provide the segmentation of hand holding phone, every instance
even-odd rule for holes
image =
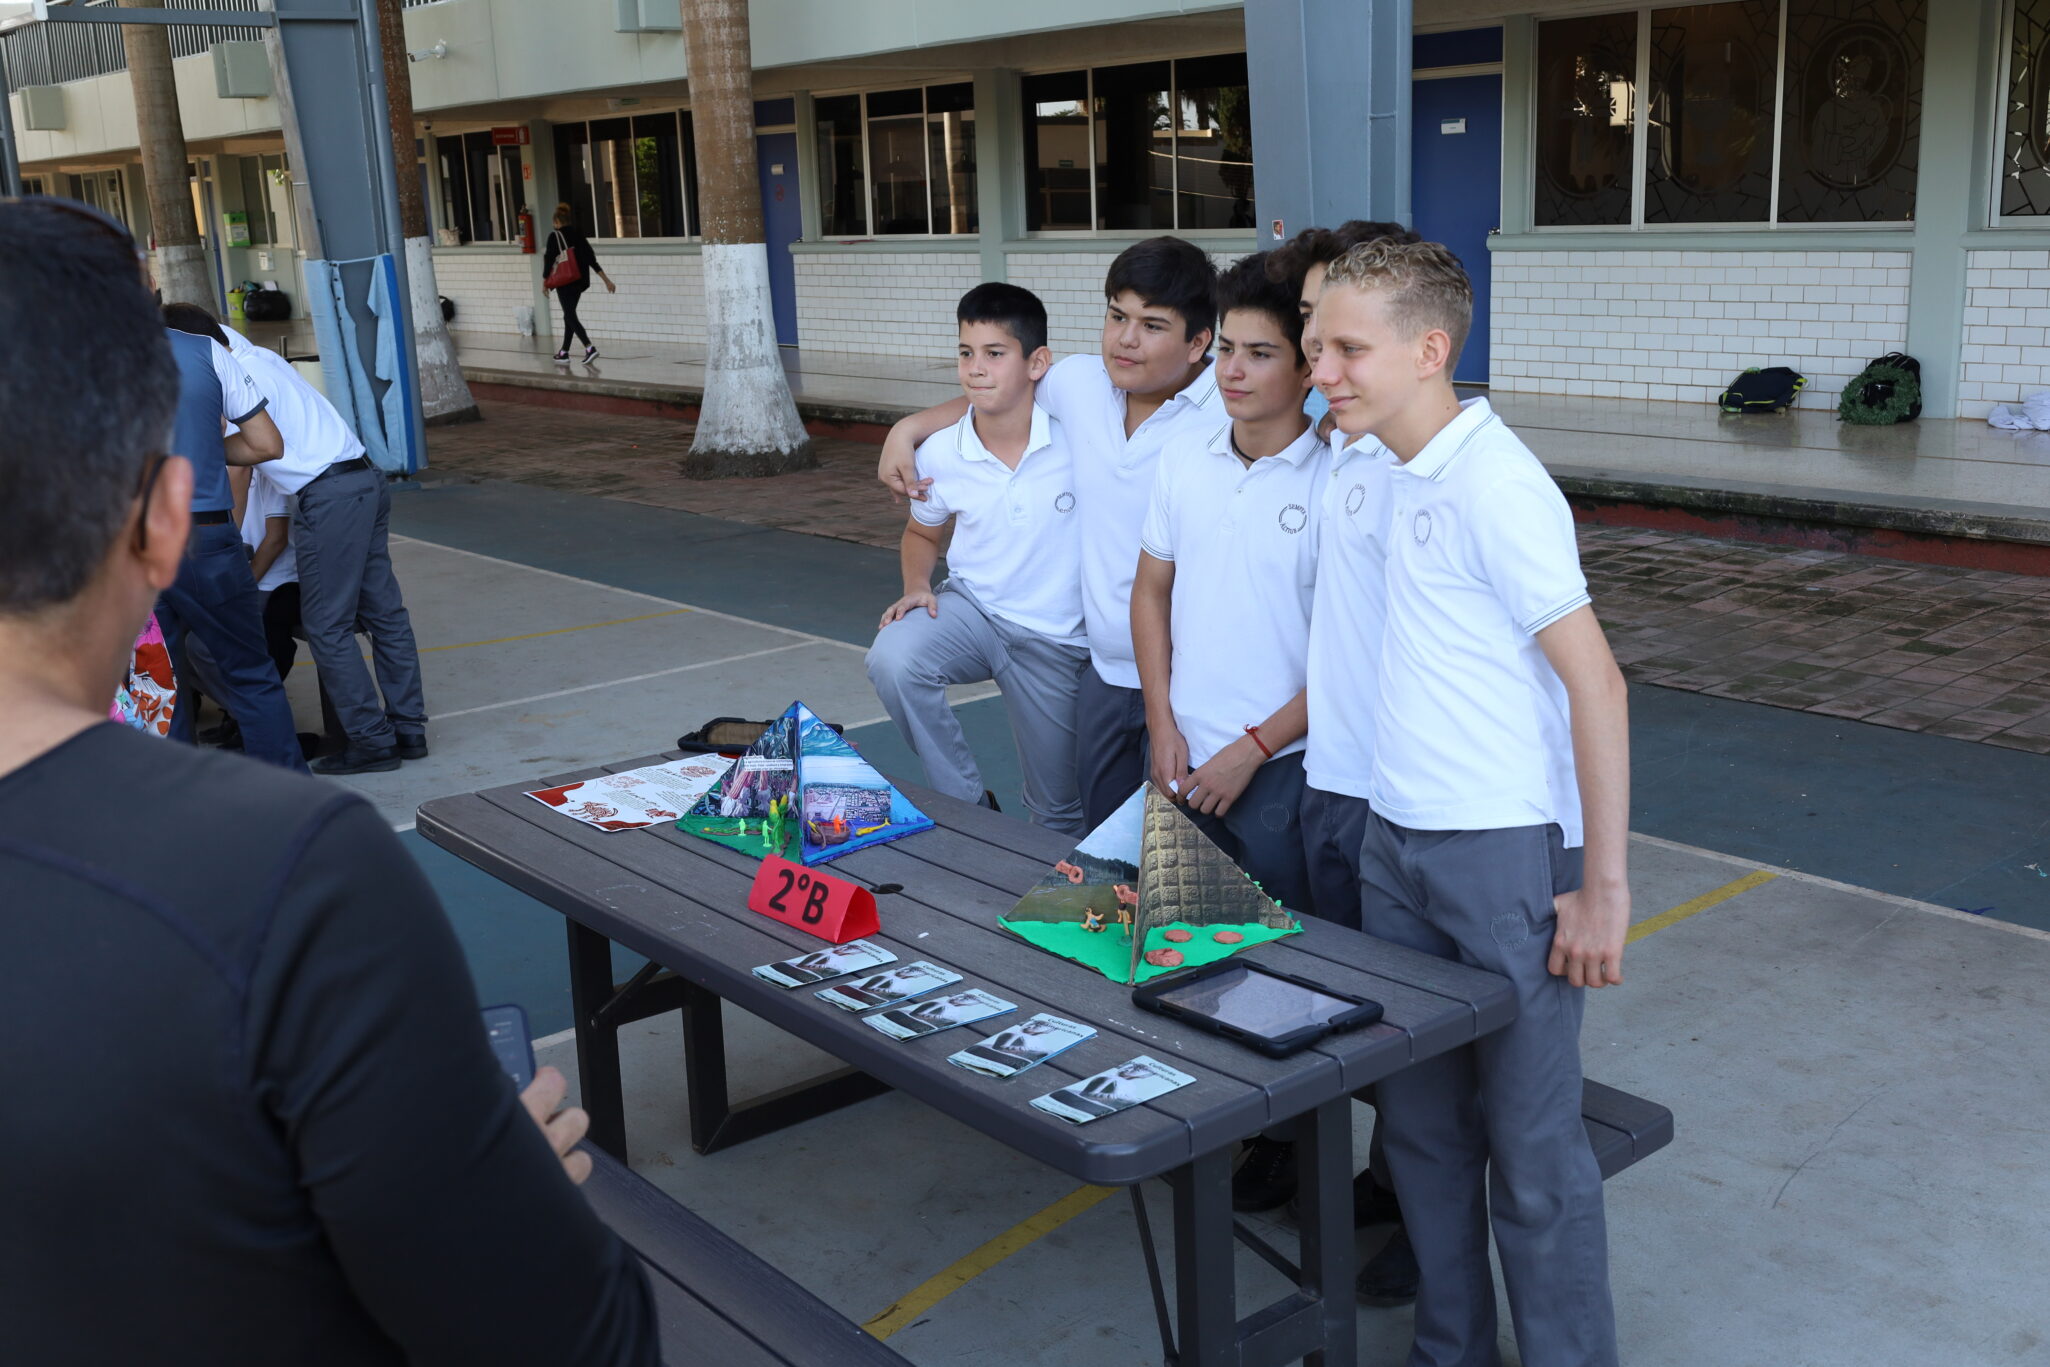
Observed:
[[[513,1081],[516,1090],[524,1092],[534,1081],[535,1065],[526,1013],[515,1003],[484,1008],[482,1014],[491,1047],[501,1067]]]

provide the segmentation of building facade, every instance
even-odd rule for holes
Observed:
[[[1974,417],[2050,385],[2050,0],[1741,0],[1679,5],[1419,3],[1410,72],[1410,210],[1419,231],[1450,243],[1472,269],[1483,315],[1460,376],[1502,390],[1706,402],[1745,366],[1790,364],[1810,377],[1803,405],[1826,406],[1871,357],[1906,349],[1923,362],[1929,414]],[[1317,97],[1266,65],[1249,77],[1246,24],[1268,22],[1268,7],[1114,0],[1039,4],[754,0],[759,162],[781,341],[806,348],[945,358],[953,347],[952,302],[979,279],[1011,279],[1047,299],[1057,351],[1094,346],[1104,267],[1125,244],[1160,231],[1191,237],[1223,260],[1273,242],[1253,158],[1252,109],[1264,100]],[[588,296],[582,310],[600,336],[689,345],[703,340],[690,102],[676,0],[409,0],[405,22],[439,282],[463,330],[510,332],[523,309],[548,317],[521,213],[539,246],[556,202],[569,202],[621,291]],[[231,31],[173,30],[196,205],[221,285],[274,279],[298,302],[291,185],[273,103]],[[22,163],[33,188],[88,200],[147,230],[120,40],[97,26],[46,26],[3,40]],[[1369,7],[1302,0],[1302,13],[1361,17]]]

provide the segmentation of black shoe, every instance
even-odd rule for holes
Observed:
[[[416,760],[428,758],[429,748],[424,733],[411,733],[399,732],[396,736],[396,748],[400,760]]]
[[[1352,1185],[1353,1219],[1355,1229],[1384,1224],[1402,1224],[1402,1215],[1394,1192],[1377,1184],[1369,1171],[1363,1170],[1354,1177]],[[1292,1219],[1300,1220],[1300,1196],[1291,1198],[1289,1214]]]
[[[595,345],[587,345],[584,352],[583,361],[587,365],[599,358],[599,352]]]
[[[1245,1144],[1243,1160],[1233,1175],[1232,1200],[1234,1210],[1241,1212],[1266,1211],[1283,1205],[1296,1193],[1295,1144],[1256,1136]]]
[[[311,766],[312,772],[323,775],[344,776],[364,773],[393,771],[400,768],[400,756],[396,746],[374,748],[360,745],[352,741],[340,753],[315,761]]]
[[[1417,1297],[1419,1269],[1406,1229],[1398,1224],[1385,1246],[1361,1268],[1356,1281],[1356,1297],[1361,1303],[1376,1307],[1394,1307],[1411,1304]]]
[[[1002,810],[995,795],[992,790],[986,788],[981,801],[981,805],[994,812],[1001,813]]]
[[[303,757],[309,764],[321,753],[323,743],[322,737],[315,733],[300,732],[295,734]]]

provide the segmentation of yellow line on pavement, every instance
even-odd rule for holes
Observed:
[[[1633,943],[1779,877],[1775,872],[1760,869],[1638,923],[1630,928],[1625,943]]]
[[[421,653],[450,650],[517,642],[583,631],[636,623],[694,611],[688,607],[613,620],[473,642],[433,646],[421,648]]]
[[[1116,1188],[1084,1186],[987,1242],[932,1277],[862,1326],[878,1339],[886,1340],[924,1315],[933,1306],[997,1264],[1116,1193]]]

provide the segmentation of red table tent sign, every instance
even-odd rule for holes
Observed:
[[[866,888],[771,854],[762,861],[748,897],[749,909],[836,945],[877,933],[879,922],[874,895]]]

